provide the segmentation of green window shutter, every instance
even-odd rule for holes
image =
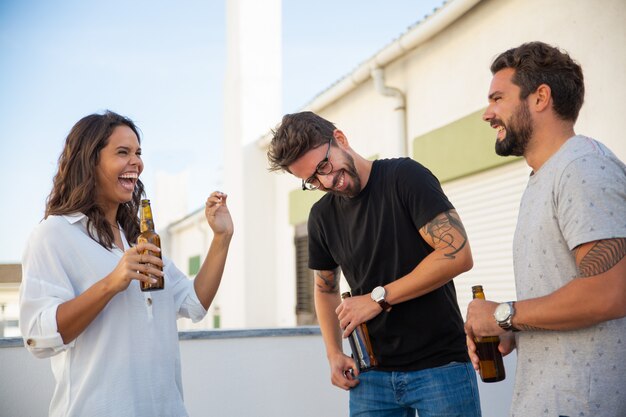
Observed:
[[[200,257],[198,254],[197,256],[193,256],[189,258],[188,263],[188,275],[192,276],[196,275],[199,271],[200,267]]]
[[[495,152],[496,131],[481,119],[484,109],[469,115],[414,139],[413,144],[413,158],[431,170],[441,183],[473,174],[519,160],[519,157],[499,157]]]

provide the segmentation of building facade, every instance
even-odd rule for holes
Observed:
[[[499,53],[528,41],[540,40],[564,49],[583,66],[586,86],[586,98],[576,126],[577,133],[596,138],[610,147],[620,159],[626,160],[626,146],[617,123],[626,108],[622,98],[626,96],[626,24],[626,3],[622,0],[604,0],[597,2],[563,0],[448,0],[444,5],[312,100],[303,110],[311,110],[336,124],[347,136],[351,145],[358,153],[373,158],[409,156],[428,167],[439,178],[446,193],[459,212],[467,230],[475,261],[474,269],[454,279],[462,312],[471,298],[471,285],[484,284],[488,298],[501,301],[515,299],[511,249],[519,202],[530,171],[523,159],[497,157],[494,152],[495,131],[480,119],[487,104],[487,93],[491,79],[490,64]],[[228,276],[228,265],[224,280],[235,279],[239,286],[220,288],[217,305],[236,305],[247,311],[231,318],[222,309],[221,322],[224,327],[289,326],[314,322],[312,307],[312,276],[306,267],[306,222],[311,205],[322,195],[318,192],[305,192],[300,189],[300,182],[291,175],[267,172],[266,153],[270,133],[259,131],[260,140],[242,147],[238,163],[246,180],[240,196],[231,194],[233,206],[245,201],[237,210],[246,231],[242,244],[246,248],[244,258],[230,257],[227,263],[247,265],[242,276]],[[186,265],[191,257],[205,252],[195,251],[175,260],[178,265]],[[186,236],[174,233],[170,237],[173,247]]]

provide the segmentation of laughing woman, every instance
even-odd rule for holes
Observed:
[[[56,384],[50,407],[50,416],[168,416],[187,417],[183,401],[176,319],[181,316],[197,321],[204,317],[220,283],[233,230],[233,225],[224,194],[214,191],[206,201],[205,215],[214,235],[205,262],[192,282],[168,260],[140,254],[143,250],[158,251],[158,247],[148,243],[137,244],[139,229],[138,209],[145,190],[139,178],[143,168],[138,130],[132,121],[108,110],[105,114],[92,114],[78,121],[67,137],[46,207],[44,220],[37,226],[29,239],[23,258],[23,280],[20,292],[20,327],[27,349],[38,358],[50,357]],[[152,292],[140,292],[139,283],[151,281],[147,274],[165,277],[165,290]],[[163,266],[162,271],[149,264]]]

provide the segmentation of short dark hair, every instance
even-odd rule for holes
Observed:
[[[515,70],[512,81],[521,88],[520,98],[525,99],[543,83],[550,87],[554,105],[554,110],[561,119],[575,122],[583,104],[585,91],[582,67],[565,52],[557,48],[542,42],[530,42],[508,50],[499,55],[490,66],[492,74],[506,68],[511,68]]]
[[[273,135],[267,154],[268,159],[270,166],[270,171],[280,170],[289,172],[288,166],[293,163],[308,151],[328,142],[334,138],[333,134],[336,128],[334,124],[312,112],[307,111],[298,113],[285,115],[282,119],[281,123],[276,129],[272,131]]]

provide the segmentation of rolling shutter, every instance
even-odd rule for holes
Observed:
[[[296,227],[296,235],[294,240],[296,259],[296,321],[297,325],[310,325],[317,324],[314,305],[314,297],[313,293],[314,285],[314,278],[313,271],[308,268],[308,236],[306,233],[306,224]]]
[[[472,297],[471,286],[479,284],[483,285],[487,299],[502,302],[516,299],[512,257],[512,243],[519,207],[520,200],[527,183],[530,170],[523,159],[503,166],[442,184],[444,191],[458,212],[465,227],[471,247],[474,261],[474,268],[454,279],[457,292],[457,297],[463,316]]]

